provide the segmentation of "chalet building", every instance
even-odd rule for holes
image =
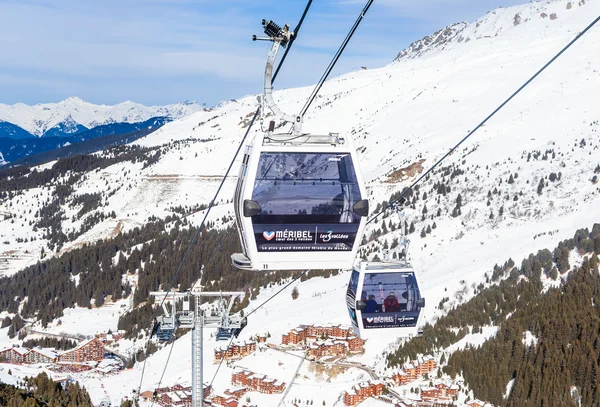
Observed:
[[[347,343],[343,341],[337,341],[327,340],[325,341],[319,341],[312,343],[309,347],[309,355],[316,358],[320,358],[326,356],[338,356],[347,354]]]
[[[423,388],[421,391],[421,396],[422,400],[426,402],[430,402],[434,403],[438,405],[446,405],[451,404],[453,400],[457,398],[459,389],[457,385],[454,384],[450,386],[444,383],[439,383],[435,387],[427,388]]]
[[[234,343],[228,347],[224,346],[220,347],[214,349],[215,363],[219,363],[222,360],[237,359],[242,357],[247,356],[256,351],[256,342],[250,341]]]
[[[175,384],[175,386],[159,388],[156,389],[157,397],[157,403],[164,407],[182,406],[186,407],[191,405],[192,401],[192,390],[191,386],[184,387],[182,384]],[[203,396],[205,399],[209,397],[212,392],[212,387],[208,384],[205,383],[203,389]]]
[[[226,389],[224,393],[226,395],[236,397],[234,398],[239,399],[249,390],[245,387],[236,387],[238,388],[230,389]]]
[[[435,385],[436,389],[438,390],[441,395],[445,396],[447,395],[456,398],[458,395],[459,390],[459,386],[455,384],[449,385],[448,385],[444,383],[440,383]]]
[[[310,355],[316,358],[327,356],[335,356],[344,355],[348,353],[359,353],[364,351],[365,340],[355,336],[350,328],[341,325],[335,326],[331,325],[323,326],[316,326],[311,325],[295,328],[286,334],[282,335],[282,345],[297,345],[301,344],[309,349]]]
[[[30,351],[28,349],[21,347],[11,347],[0,351],[0,362],[12,363],[19,364],[24,363],[26,354]]]
[[[347,341],[349,353],[360,353],[364,351],[364,345],[366,341],[360,338],[355,336],[350,336]]]
[[[216,405],[226,407],[238,407],[238,399],[232,396],[222,395],[215,395],[217,396],[213,397],[211,401],[212,405]]]
[[[170,406],[190,406],[192,401],[192,393],[191,389],[189,390],[183,390],[171,391],[160,394],[158,400],[158,404],[165,407]]]
[[[353,336],[353,332],[352,328],[346,326],[340,325],[335,326],[330,324],[325,326],[316,325],[310,325],[305,327],[306,335],[307,339],[315,339],[324,337],[328,338],[347,339],[348,337]]]
[[[303,328],[297,328],[292,330],[287,334],[282,335],[282,344],[287,345],[291,345],[289,344],[296,345],[305,342],[306,338],[306,334]]]
[[[104,344],[97,338],[95,337],[81,343],[75,348],[64,352],[60,355],[59,360],[62,362],[79,363],[91,361],[102,361],[104,357]]]
[[[403,365],[402,369],[395,373],[392,377],[392,379],[396,385],[403,385],[407,384],[428,373],[434,370],[438,366],[434,358],[430,356],[426,356],[424,357],[420,357],[415,361]]]
[[[56,353],[50,350],[39,347],[38,348],[34,348],[27,352],[24,358],[24,363],[29,363],[33,364],[38,363],[53,363],[57,361],[58,357]]]
[[[285,388],[285,383],[275,379],[270,378],[265,375],[257,374],[247,370],[242,370],[234,373],[232,376],[232,383],[237,386],[244,386],[250,391],[255,391],[267,394],[273,394],[282,393]]]
[[[112,344],[113,343],[123,338],[123,335],[116,333],[118,334],[106,333],[100,333],[95,335],[96,339],[97,338],[106,345]]]
[[[359,384],[354,386],[351,390],[344,393],[344,404],[348,406],[355,406],[357,405],[369,397],[381,396],[383,394],[384,386],[383,382],[379,381],[374,381],[370,382],[363,382]]]
[[[282,344],[286,345],[291,344],[295,345],[306,342],[313,342],[321,339],[337,339],[348,340],[349,338],[354,336],[352,328],[341,325],[333,326],[335,325],[327,325],[323,326],[319,325],[309,325],[296,328],[290,331],[289,333],[282,335]]]
[[[417,368],[417,374],[423,375],[432,371],[438,366],[433,356],[428,355],[426,356],[419,356],[416,361],[413,361]]]

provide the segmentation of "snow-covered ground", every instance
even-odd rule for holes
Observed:
[[[600,85],[599,27],[595,27],[491,120],[444,163],[465,172],[454,179],[437,173],[422,185],[414,209],[406,207],[404,217],[415,222],[416,232],[411,235],[410,255],[426,299],[425,321],[433,321],[444,312],[435,307],[443,297],[450,297],[450,304],[468,299],[493,266],[511,258],[516,262],[542,248],[554,248],[560,240],[571,238],[576,230],[599,221],[600,187],[590,181],[599,162],[600,114],[596,103]],[[337,131],[354,136],[372,208],[413,181],[415,176],[399,181],[389,178],[393,172],[424,159],[422,166],[427,169],[600,13],[600,2],[592,0],[567,7],[568,0],[553,0],[494,10],[465,28],[447,44],[394,62],[382,68],[350,73],[328,81],[305,119],[305,131]],[[170,206],[209,203],[257,105],[254,96],[223,104],[213,111],[202,111],[172,123],[134,143],[146,147],[168,146],[157,163],[143,170],[141,164],[121,163],[90,174],[76,186],[76,194],[116,190],[101,210],[117,212],[117,219],[107,220],[65,247],[110,235],[120,225],[125,231],[154,215],[163,217],[171,213]],[[300,324],[347,324],[349,320],[344,299],[349,272],[328,279],[318,278],[297,284],[300,296],[296,301],[291,298],[291,287],[250,317],[240,340],[268,330],[274,343],[280,343],[281,335]],[[0,222],[0,239],[8,241],[0,255],[7,260],[0,272],[8,275],[37,260],[44,239],[18,244],[15,238],[35,235],[28,225],[29,211],[48,197],[49,189],[29,190],[0,205],[0,214],[10,214],[14,217]],[[310,395],[316,403],[334,404],[343,391],[367,376],[360,368],[320,376],[313,364],[305,361],[285,402]],[[79,378],[97,401],[107,388],[114,404],[138,386],[143,365],[139,364],[115,376],[99,377],[94,374]],[[300,359],[272,350],[243,358],[239,365],[289,383]],[[98,319],[98,330],[116,327],[118,309],[66,311],[61,327],[51,325],[52,332],[95,333],[95,327],[78,326],[77,319]],[[163,381],[167,385],[190,382],[190,334],[177,340]],[[367,341],[365,354],[350,357],[383,373],[382,352],[395,345],[399,339],[384,336]],[[156,388],[170,349],[165,347],[147,360],[141,391]],[[309,87],[274,92],[284,111],[297,111],[313,88]],[[236,173],[226,183],[211,216],[212,221],[233,214],[231,203]],[[213,349],[217,344],[207,331],[204,353],[206,379],[214,376]],[[470,334],[450,350],[481,342],[495,334],[495,327],[483,327],[483,334]],[[213,384],[219,393],[230,386],[231,368],[223,365]],[[376,252],[400,234],[396,230],[367,245]],[[276,405],[281,395],[251,395],[252,401],[262,405]],[[246,310],[248,314],[281,286],[264,289]],[[443,196],[437,194],[433,185],[442,180],[452,191]],[[461,216],[450,216],[459,192],[462,197]],[[188,217],[194,225],[202,221],[203,211]],[[64,228],[77,228],[81,221],[65,220]],[[419,237],[421,229],[437,224],[425,238]],[[368,227],[367,235],[382,226],[381,219]],[[541,178],[547,183],[540,195],[537,190]],[[78,208],[68,209],[67,219],[71,218]],[[561,175],[555,182],[548,179],[552,173]],[[384,221],[398,223],[395,214]],[[420,220],[426,205],[426,220]],[[261,131],[257,125],[250,136]],[[465,296],[456,295],[466,287]]]
[[[104,333],[110,330],[116,333],[119,316],[130,310],[130,303],[129,299],[125,299],[115,302],[110,302],[99,308],[95,307],[90,309],[81,307],[64,309],[64,314],[61,318],[50,323],[47,328],[42,328],[41,324],[37,323],[29,326],[34,330],[46,333],[55,334],[77,335],[92,336],[98,333]],[[82,321],[91,321],[87,324],[82,324]]]

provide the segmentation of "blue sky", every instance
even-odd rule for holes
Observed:
[[[73,95],[97,104],[110,104],[131,100],[148,105],[173,103],[185,100],[194,100],[212,105],[220,101],[261,92],[264,66],[270,43],[250,41],[252,34],[262,35],[261,18],[272,19],[279,24],[295,26],[306,4],[303,0],[0,0],[0,103],[39,103],[56,102]],[[333,76],[362,66],[379,67],[391,62],[396,54],[412,42],[453,22],[474,20],[494,8],[528,2],[524,0],[376,0],[338,63]],[[274,88],[310,85],[317,81],[367,0],[314,0],[299,37]]]

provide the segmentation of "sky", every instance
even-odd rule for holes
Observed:
[[[188,100],[214,105],[222,101],[262,92],[264,67],[271,42],[251,41],[252,34],[263,35],[261,19],[273,20],[281,26],[287,23],[295,27],[306,4],[305,0],[0,0],[0,103],[52,103],[73,96],[98,104],[114,104],[127,100],[149,105],[163,105]],[[366,67],[373,68],[387,65],[410,43],[452,23],[463,21],[471,22],[493,9],[528,2],[523,0],[376,0],[334,69],[332,76]],[[275,85],[275,89],[312,85],[316,83],[363,8],[367,0],[314,0],[304,24]]]

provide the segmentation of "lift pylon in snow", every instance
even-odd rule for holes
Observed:
[[[171,321],[174,329],[179,328],[192,329],[192,407],[202,407],[204,403],[203,396],[203,372],[203,331],[205,327],[231,330],[237,333],[246,325],[246,319],[235,315],[228,315],[235,298],[243,296],[244,292],[208,292],[202,291],[202,287],[198,286],[187,292],[150,292],[149,294],[155,297],[156,302],[162,301],[166,319],[168,323],[167,327],[171,330]],[[202,297],[217,298],[216,312],[206,313],[202,307]],[[177,311],[177,306],[180,301],[182,302],[181,310]],[[195,302],[194,310],[190,310],[191,301]],[[165,305],[168,301],[171,305],[170,312]],[[160,323],[157,330],[160,332]]]
[[[258,134],[247,148],[243,157],[234,198],[236,225],[240,236],[243,252],[232,254],[232,263],[237,268],[251,270],[339,269],[351,269],[363,235],[369,208],[365,185],[358,167],[357,154],[350,136],[343,136],[338,133],[318,134],[301,133],[303,118],[298,115],[288,115],[278,108],[272,97],[272,72],[278,49],[288,43],[293,36],[286,25],[283,29],[271,22],[263,22],[267,38],[253,38],[274,41],[266,63],[264,94],[261,100],[263,117],[267,108],[283,121],[292,123],[291,133],[276,133],[273,123],[266,132]]]
[[[383,336],[408,337],[419,335],[419,323],[425,301],[421,294],[414,270],[408,261],[402,260],[395,262],[361,262],[359,267],[355,268],[351,275],[346,298],[352,326],[357,335],[364,339],[375,338]]]

